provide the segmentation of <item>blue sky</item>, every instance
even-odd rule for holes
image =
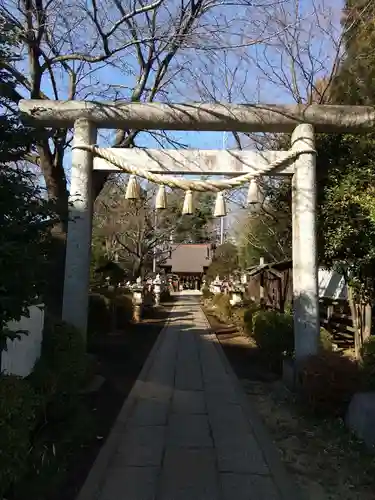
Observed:
[[[314,79],[321,77],[329,70],[334,51],[334,45],[327,33],[333,27],[338,33],[341,4],[335,0],[300,0],[297,14],[294,10],[295,0],[286,0],[280,4],[270,2],[274,7],[258,9],[240,7],[220,8],[203,18],[198,29],[198,34],[206,45],[241,45],[260,38],[262,43],[229,50],[219,49],[206,51],[193,48],[185,49],[177,55],[170,69],[169,78],[179,68],[183,68],[170,82],[167,88],[167,98],[163,93],[157,96],[156,101],[165,100],[176,102],[209,102],[215,100],[223,102],[237,102],[293,103],[293,95],[279,76],[291,82],[290,59],[286,53],[298,50],[298,55],[308,73],[314,74]],[[130,49],[107,66],[88,74],[90,68],[86,66],[81,85],[81,97],[88,93],[90,99],[111,100],[118,94],[126,101],[134,87],[139,68],[134,49]],[[168,135],[189,147],[204,149],[223,149],[223,133],[211,132],[173,132]],[[83,48],[90,33],[87,26],[82,23],[77,25],[72,42]],[[161,148],[160,144],[148,133],[141,133],[137,139],[139,146]],[[63,74],[56,73],[61,99],[66,98],[67,81]],[[59,21],[59,11],[51,13],[55,18],[57,36],[65,37],[64,27]],[[114,132],[101,131],[100,144],[109,144]],[[302,72],[297,70],[297,81],[303,94],[305,83]],[[47,76],[43,82],[44,91],[52,96],[51,84]],[[298,23],[298,47],[290,41],[296,33],[293,29]],[[113,22],[110,11],[103,13],[103,22]],[[234,146],[233,138],[228,133],[225,144],[229,148]],[[161,10],[159,22],[161,30],[167,18]],[[177,8],[178,2],[168,0],[168,5]],[[69,172],[70,153],[65,156]],[[73,9],[70,14],[72,21],[77,14]],[[103,5],[109,4],[110,0],[103,0]],[[286,23],[288,30],[281,29]],[[27,72],[26,63],[22,69]]]

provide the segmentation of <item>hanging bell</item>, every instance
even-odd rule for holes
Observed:
[[[126,191],[125,198],[125,199],[130,200],[135,200],[140,198],[140,188],[137,179],[135,175],[130,175],[129,180]]]
[[[255,179],[251,179],[249,185],[248,193],[247,198],[247,203],[248,205],[252,205],[261,204],[262,200],[261,192],[258,184],[256,180]]]
[[[182,210],[182,214],[185,215],[192,215],[193,213],[193,197],[192,192],[191,190],[187,190],[185,194],[184,202]]]
[[[226,208],[226,204],[225,199],[222,192],[218,192],[217,194],[214,211],[214,217],[223,217],[227,215]]]
[[[156,210],[162,210],[167,208],[167,201],[165,187],[164,185],[160,185],[159,188],[156,198],[155,206]]]

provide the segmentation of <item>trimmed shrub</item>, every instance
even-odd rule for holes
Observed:
[[[117,328],[124,328],[128,325],[132,318],[133,314],[133,309],[132,296],[128,294],[121,294],[114,297],[114,302],[116,314],[116,324]]]
[[[42,346],[42,355],[40,359],[37,363],[33,373],[31,379],[36,388],[48,396],[55,393],[62,394],[69,394],[78,392],[87,379],[88,368],[89,364],[84,340],[81,332],[71,325],[47,316],[45,323]]]
[[[2,498],[11,485],[21,478],[27,467],[27,458],[31,445],[30,436],[36,425],[37,411],[40,401],[27,380],[12,376],[0,375],[0,434],[0,498]]]
[[[170,291],[168,287],[165,287],[162,292],[160,298],[161,302],[167,302],[171,299],[171,295]]]
[[[300,394],[300,399],[310,413],[320,417],[332,417],[344,416],[351,399],[354,393],[361,389],[361,377],[359,368],[357,363],[351,359],[343,356],[336,352],[325,351],[315,356],[310,356],[304,363],[300,370],[299,378]]]
[[[293,325],[293,318],[290,314],[285,314],[272,310],[259,310],[252,316],[253,324],[253,336],[259,348],[265,353],[272,364],[281,362],[284,355],[292,355],[294,348]]]
[[[221,300],[224,295],[225,294],[220,293],[218,294],[214,294],[212,300],[214,305],[217,306],[219,305]]]
[[[99,293],[93,293],[89,296],[88,319],[88,331],[89,335],[96,334],[100,334],[108,332],[111,326],[111,320],[110,299],[107,297]]]
[[[214,297],[213,302],[217,309],[219,316],[219,318],[225,321],[231,318],[232,316],[232,307],[230,303],[230,298],[229,294],[216,294]]]
[[[370,336],[364,343],[361,349],[361,367],[363,378],[364,383],[367,389],[371,390],[375,390],[375,336]]]
[[[208,299],[212,299],[214,296],[214,295],[207,286],[202,289],[202,295],[203,299],[208,300]]]
[[[246,334],[250,336],[254,335],[253,334],[253,320],[254,316],[259,310],[259,305],[254,302],[249,302],[245,310],[244,317],[244,329]]]
[[[333,336],[329,331],[322,327],[320,329],[320,340],[319,338],[320,345],[320,349],[324,351],[332,351],[333,349]]]

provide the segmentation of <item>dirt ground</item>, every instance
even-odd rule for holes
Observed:
[[[358,442],[347,430],[341,420],[316,420],[304,414],[292,395],[280,381],[280,376],[269,372],[260,357],[255,344],[248,338],[238,333],[223,334],[223,325],[212,316],[207,316],[214,331],[222,331],[218,335],[221,345],[251,402],[256,407],[280,452],[281,457],[287,468],[300,486],[306,500],[375,500],[375,455],[369,453],[362,443]]]

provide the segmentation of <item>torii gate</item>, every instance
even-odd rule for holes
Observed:
[[[266,152],[242,151],[163,150],[117,149],[107,149],[107,156],[121,153],[121,164],[145,169],[152,174],[194,174],[238,176],[248,173],[271,175],[292,175],[293,285],[295,345],[296,361],[318,351],[319,327],[319,314],[317,270],[316,208],[316,181],[314,127],[316,132],[361,132],[373,130],[375,120],[375,111],[373,107],[318,105],[301,106],[201,104],[121,103],[103,102],[21,100],[19,106],[27,122],[33,121],[36,125],[55,128],[74,128],[70,201],[71,206],[67,242],[63,308],[63,319],[77,327],[85,334],[87,327],[88,296],[93,204],[92,189],[92,170],[121,170],[102,157],[89,147],[95,144],[98,128],[113,129],[262,132],[292,132],[291,151],[270,151]]]

